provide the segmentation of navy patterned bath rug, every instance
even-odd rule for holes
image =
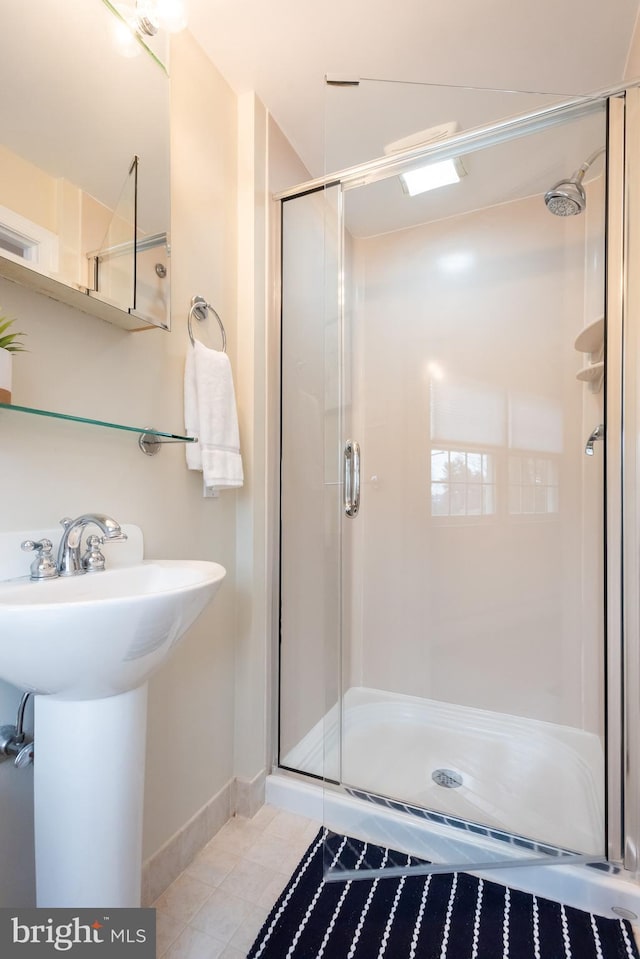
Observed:
[[[323,881],[324,837],[332,859],[342,868],[383,867],[402,855],[321,829],[299,864],[248,953],[247,959],[640,959],[629,922],[604,918],[462,873],[423,875],[330,882]],[[405,857],[406,864],[419,862],[415,858]]]

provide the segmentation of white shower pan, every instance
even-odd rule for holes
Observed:
[[[355,686],[343,698],[343,736],[341,756],[337,706],[330,710],[281,761],[282,768],[267,778],[266,800],[273,805],[317,820],[333,830],[403,851],[433,862],[474,863],[502,860],[499,867],[475,871],[487,879],[611,918],[625,917],[636,923],[640,913],[640,889],[623,871],[607,866],[545,864],[544,843],[595,852],[594,859],[603,858],[601,846],[603,780],[602,747],[598,736],[568,727]],[[464,782],[456,788],[439,787],[431,777],[436,768],[459,772]],[[530,848],[494,841],[495,831],[536,837]],[[292,771],[338,780],[341,760],[343,790],[287,772]],[[402,812],[402,804],[425,807],[432,811],[423,817]],[[541,865],[515,866],[512,861],[541,856]],[[464,828],[464,820],[484,822],[486,829]],[[376,802],[360,798],[370,792]],[[451,827],[456,820],[463,828]]]
[[[343,698],[341,744],[338,706],[333,707],[280,762],[286,768],[339,781],[345,786],[503,831],[559,847],[596,855],[603,852],[604,763],[602,745],[598,735],[570,727],[516,716],[361,687],[351,687]],[[459,779],[462,784],[449,787]]]

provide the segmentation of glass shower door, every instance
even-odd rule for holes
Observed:
[[[361,840],[402,851],[397,858],[359,845],[343,860],[329,838],[325,859],[330,878],[366,876],[383,868],[423,871],[603,858],[606,854],[604,731],[604,476],[603,465],[604,289],[606,104],[561,123],[485,144],[460,157],[466,174],[459,183],[411,197],[394,169],[342,184],[340,263],[338,270],[342,358],[341,415],[340,584],[340,664],[325,659],[325,673],[341,679],[325,696],[324,777],[340,784],[325,790],[325,823]],[[571,197],[544,196],[561,179],[569,180],[587,158],[593,158],[581,184],[585,199],[580,215],[566,215]]]
[[[341,395],[338,290],[340,188],[313,190],[282,203],[282,373],[280,598],[279,694],[279,766],[311,777],[340,781],[340,710],[341,508]]]

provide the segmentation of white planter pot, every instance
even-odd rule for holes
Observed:
[[[12,354],[5,349],[0,348],[0,402],[5,403],[11,403],[12,372]]]

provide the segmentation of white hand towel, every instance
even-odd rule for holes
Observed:
[[[196,340],[196,344],[188,349],[185,368],[184,397],[185,424],[187,435],[197,437],[199,442],[185,445],[188,469],[202,470],[205,489],[217,489],[243,486],[243,471],[239,445],[239,430],[231,366],[226,353],[210,349]]]

